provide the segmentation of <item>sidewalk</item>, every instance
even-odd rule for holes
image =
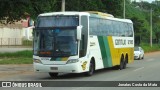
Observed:
[[[31,64],[13,64],[11,65],[0,65],[0,78],[4,78],[10,76],[21,74],[29,74],[34,73],[33,69],[33,65]]]

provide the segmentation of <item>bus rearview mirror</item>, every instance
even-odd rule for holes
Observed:
[[[80,25],[81,26],[77,26],[77,40],[81,40],[81,38],[82,26]]]

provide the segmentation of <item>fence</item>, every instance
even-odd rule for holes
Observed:
[[[0,38],[0,47],[32,47],[32,41],[26,40],[21,39],[23,38]]]

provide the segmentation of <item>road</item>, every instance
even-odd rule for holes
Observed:
[[[35,73],[31,70],[33,69],[32,65],[29,65],[27,69],[25,65],[25,69],[29,72],[23,72],[18,74],[8,75],[8,76],[6,75],[2,77],[0,77],[0,81],[14,81],[16,80],[21,81],[25,80],[30,81],[32,80],[37,81],[45,80],[46,81],[160,81],[160,74],[159,70],[160,66],[160,52],[152,52],[154,53],[149,53],[145,54],[145,56],[144,60],[135,60],[134,63],[130,64],[128,64],[126,69],[122,70],[115,70],[111,68],[107,69],[100,70],[96,71],[94,75],[90,77],[86,77],[82,74],[61,74],[58,78],[54,79],[51,79],[49,75],[46,73]],[[88,90],[98,90],[96,89],[103,90],[108,90],[112,89],[113,90],[115,89],[120,90],[134,90],[138,88],[138,87],[131,88],[127,87],[119,87],[121,88],[113,87],[67,87],[69,88],[61,87],[55,87],[54,86],[54,90],[79,90],[83,89]],[[145,87],[141,87],[140,90],[149,90],[153,89],[155,90],[159,90],[160,88],[156,87],[152,88]],[[11,88],[7,90],[17,90],[20,88]],[[50,90],[53,89],[53,88],[46,88],[46,90]],[[41,88],[34,88],[34,90],[38,90]],[[23,71],[22,69],[24,67],[21,67],[21,68],[19,71]],[[6,90],[2,88],[1,90]],[[6,71],[9,72],[9,71],[10,70]],[[15,67],[17,68],[16,65]],[[4,68],[4,66],[2,67]],[[4,69],[2,70],[4,71]],[[13,68],[12,70],[14,70]],[[28,89],[27,87],[26,89]],[[30,89],[32,89],[31,87]],[[23,90],[25,90],[24,88]]]

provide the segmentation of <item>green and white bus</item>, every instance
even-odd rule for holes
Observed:
[[[34,70],[37,72],[44,72],[48,73],[52,77],[58,76],[57,75],[62,72],[67,73],[84,73],[87,75],[92,75],[95,70],[111,67],[116,67],[120,69],[126,69],[126,64],[134,61],[134,54],[133,56],[134,48],[134,37],[133,24],[131,20],[114,18],[113,16],[108,14],[97,12],[55,12],[49,13],[40,14],[37,19],[34,30],[34,46],[33,51],[34,53],[33,58]]]

